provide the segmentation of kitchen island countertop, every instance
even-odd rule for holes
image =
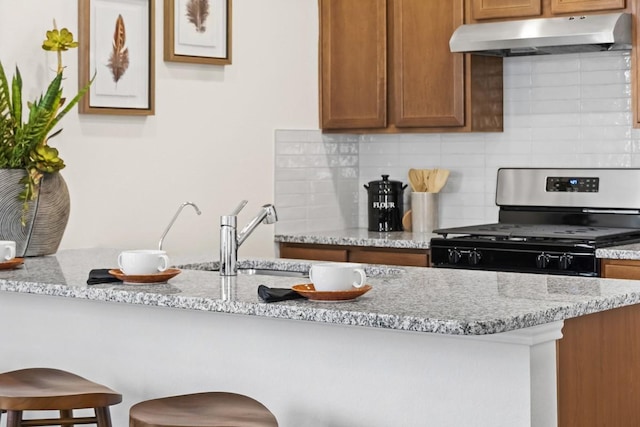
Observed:
[[[216,264],[207,259],[172,260],[183,270],[166,284],[145,285],[111,284],[86,285],[90,269],[113,267],[119,251],[106,249],[64,250],[53,256],[26,259],[23,268],[0,271],[0,322],[6,325],[3,339],[12,345],[0,346],[0,357],[5,371],[30,366],[49,366],[70,370],[113,387],[123,393],[123,403],[113,408],[114,425],[127,425],[129,407],[144,399],[209,390],[235,391],[255,398],[272,410],[282,427],[423,425],[425,420],[436,426],[531,427],[557,426],[557,342],[570,318],[598,312],[625,312],[611,309],[640,303],[640,281],[426,268],[366,266],[372,290],[355,300],[337,303],[296,300],[265,304],[257,296],[257,286],[288,287],[309,279],[302,278],[242,275],[225,279],[212,270]],[[243,267],[302,270],[309,268],[310,261],[264,259],[240,262]]]
[[[293,300],[275,303],[264,303],[257,295],[258,284],[282,288],[309,281],[305,278],[241,275],[231,278],[221,278],[217,272],[209,271],[215,266],[211,261],[180,265],[182,272],[167,283],[151,285],[110,284],[86,285],[90,269],[108,267],[114,265],[118,251],[106,249],[64,250],[54,256],[27,258],[22,269],[0,271],[0,291],[4,291],[173,308],[379,328],[453,335],[486,335],[521,329],[628,305],[640,303],[640,282],[619,280],[480,271],[402,267],[367,266],[368,280],[373,289],[356,300],[337,303],[317,302],[306,300]],[[306,271],[311,263],[297,260],[258,259],[250,261],[241,261],[241,266]]]

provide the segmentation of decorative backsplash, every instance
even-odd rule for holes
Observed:
[[[630,52],[607,52],[597,53],[507,58],[504,64],[504,133],[401,134],[391,135],[324,135],[318,130],[277,130],[275,137],[275,202],[279,215],[275,233],[291,233],[341,229],[345,227],[367,227],[367,192],[362,186],[370,181],[380,179],[381,174],[389,174],[391,179],[408,183],[407,173],[409,168],[446,168],[451,170],[451,175],[440,196],[440,227],[468,225],[497,221],[498,209],[495,205],[495,184],[498,167],[640,167],[640,129],[632,128]],[[409,209],[408,188],[405,192],[405,209]]]

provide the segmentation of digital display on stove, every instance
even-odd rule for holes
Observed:
[[[546,177],[546,192],[599,192],[599,178],[595,177]]]

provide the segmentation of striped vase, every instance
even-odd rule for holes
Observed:
[[[22,226],[21,222],[23,202],[17,199],[24,186],[19,181],[26,176],[26,171],[19,169],[0,169],[0,240],[12,240],[16,242],[16,257],[40,256],[54,254],[60,245],[68,220],[70,212],[70,200],[67,186],[60,173],[45,174],[41,181],[38,197],[29,203],[29,207],[26,217],[26,225]]]

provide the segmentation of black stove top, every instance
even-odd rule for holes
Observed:
[[[495,223],[443,229],[433,231],[446,237],[450,234],[492,238],[494,240],[517,240],[526,241],[547,239],[551,240],[556,239],[580,241],[609,241],[613,239],[625,239],[630,236],[640,236],[640,230],[631,228],[603,227],[598,227],[574,225],[534,224]]]

